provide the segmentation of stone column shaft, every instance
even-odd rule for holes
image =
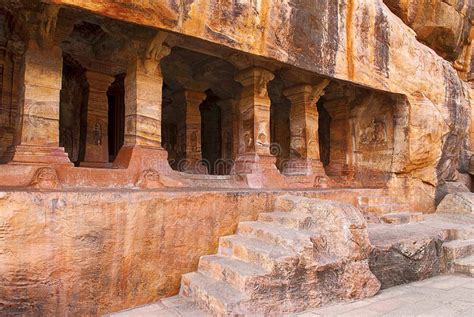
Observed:
[[[86,71],[86,75],[89,86],[89,90],[87,112],[87,138],[84,162],[81,163],[81,166],[91,166],[102,167],[109,163],[108,142],[108,104],[107,91],[114,80],[114,77],[102,73],[90,71]]]
[[[11,149],[9,154],[11,159],[10,164],[42,164],[46,163],[61,164],[71,164],[63,148],[59,147],[59,122],[60,92],[62,84],[62,52],[59,47],[53,46],[44,48],[40,47],[36,41],[30,39],[24,57],[24,63],[22,71],[23,86],[20,97],[21,119],[21,128],[15,139],[15,146]]]
[[[270,108],[271,102],[268,95],[267,86],[268,82],[272,80],[274,76],[271,72],[265,69],[257,67],[252,67],[238,73],[235,79],[242,84],[243,87],[238,106],[238,120],[239,124],[238,129],[239,142],[238,147],[238,154],[236,159],[235,170],[236,173],[252,173],[266,169],[276,169],[275,164],[275,159],[270,153]]]
[[[190,160],[202,160],[201,135],[201,113],[199,107],[206,97],[206,93],[187,89],[184,92],[186,100],[186,158]]]
[[[161,144],[162,94],[163,78],[159,69],[155,72],[148,72],[144,67],[141,60],[137,58],[130,63],[125,80],[125,134],[124,145],[129,146],[143,146],[151,148],[162,149]]]
[[[206,94],[203,92],[191,89],[185,89],[177,92],[174,96],[174,101],[179,108],[183,115],[184,121],[180,128],[185,130],[180,135],[182,136],[179,141],[183,146],[179,157],[185,160],[178,163],[178,168],[182,171],[189,173],[200,174],[205,174],[208,172],[206,166],[202,164],[201,130],[201,113],[199,107],[206,98]]]
[[[171,50],[164,42],[166,34],[159,31],[147,44],[146,50],[142,52],[138,51],[136,56],[130,60],[125,79],[125,116],[124,143],[114,162],[114,168],[137,168],[144,173],[148,170],[159,172],[169,173],[171,168],[167,160],[168,154],[162,147],[162,100],[163,80],[161,71],[160,60],[169,54]]]
[[[286,174],[303,175],[310,175],[315,174],[323,176],[325,175],[320,158],[318,130],[318,119],[317,102],[327,84],[328,83],[324,82],[319,85],[311,85],[303,84],[292,87],[285,90],[284,95],[291,101],[290,118],[290,160],[285,171]]]

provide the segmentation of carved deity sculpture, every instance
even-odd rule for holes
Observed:
[[[385,122],[376,120],[377,119],[373,118],[370,124],[362,130],[359,137],[360,139],[360,144],[367,145],[382,145],[387,143],[387,137],[386,126]]]
[[[98,146],[102,145],[102,127],[100,123],[95,123],[93,133],[93,144]]]

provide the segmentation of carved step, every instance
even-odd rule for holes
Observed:
[[[228,283],[210,278],[198,272],[193,272],[182,275],[180,295],[186,297],[191,298],[196,304],[201,309],[212,312],[216,316],[227,316],[232,312],[233,314],[239,312],[239,303],[245,299],[243,293],[234,288]]]
[[[401,212],[399,213],[393,213],[385,214],[380,217],[381,221],[391,224],[405,224],[410,223],[419,222],[424,220],[424,216],[422,213],[416,212]]]
[[[372,205],[364,207],[361,208],[367,212],[370,212],[379,214],[383,214],[401,212],[405,212],[410,209],[408,205],[401,204],[397,204],[393,203],[393,204],[376,205]]]
[[[472,277],[474,277],[474,255],[471,255],[471,256],[458,259],[454,261],[453,270],[456,273],[458,273],[466,275]]]
[[[220,254],[230,256],[246,262],[252,262],[262,266],[266,269],[272,270],[277,264],[286,263],[293,260],[296,255],[295,251],[282,247],[273,245],[257,239],[237,235],[220,237],[219,252]]]
[[[238,234],[243,236],[254,237],[270,243],[277,246],[282,246],[298,251],[302,251],[306,248],[312,250],[313,246],[311,239],[312,234],[309,231],[290,229],[281,225],[266,222],[252,221],[238,223]]]
[[[448,267],[449,268],[455,260],[474,255],[474,239],[469,239],[467,240],[456,240],[444,243],[443,246],[443,254],[444,260]]]
[[[309,230],[315,226],[313,219],[310,215],[302,213],[284,212],[274,212],[270,213],[260,213],[258,220],[264,222],[272,222],[277,223],[285,227],[300,230]]]
[[[409,211],[409,206],[405,204],[401,204],[397,202],[391,197],[386,194],[380,195],[359,196],[357,202],[360,209],[366,212],[381,214],[403,212]]]
[[[250,282],[257,277],[267,275],[270,271],[262,267],[233,258],[220,255],[210,255],[208,256],[202,256],[199,262],[198,271],[201,273],[217,280],[221,280],[230,284],[240,291],[248,291]]]

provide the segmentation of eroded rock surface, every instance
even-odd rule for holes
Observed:
[[[468,192],[458,193],[450,194],[446,195],[437,208],[437,212],[440,213],[464,214],[474,216],[474,193]]]
[[[410,27],[415,31],[419,40],[425,43],[432,48],[439,54],[450,61],[456,60],[461,53],[464,45],[468,44],[470,34],[474,17],[474,2],[471,0],[428,0],[414,1],[392,0],[384,0],[385,4]]]

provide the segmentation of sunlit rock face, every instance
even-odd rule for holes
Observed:
[[[268,191],[292,192],[361,206],[368,219],[377,219],[380,214],[401,211],[434,212],[443,195],[471,187],[474,164],[473,0],[384,0],[161,0],[0,0],[0,316],[6,310],[18,314],[56,315],[61,314],[97,315],[155,301],[177,293],[181,275],[195,270],[200,256],[215,252],[219,237],[234,233],[240,220],[255,220],[261,212],[272,210],[276,195]],[[233,166],[178,169],[182,164],[205,157],[214,162],[224,159],[232,161]],[[234,168],[238,159],[252,163]],[[288,161],[300,163],[298,167],[284,166]],[[346,245],[342,236],[338,247]]]
[[[403,20],[403,22],[413,29],[416,33],[419,40],[435,50],[441,56],[449,61],[453,61],[457,59],[461,53],[464,46],[470,43],[470,34],[472,27],[472,22],[474,18],[473,9],[474,4],[472,0],[438,0],[432,1],[424,0],[414,1],[392,0],[383,0],[390,10]]]
[[[421,179],[425,191],[433,199],[436,185],[453,179],[458,168],[461,144],[468,134],[470,101],[467,86],[461,79],[467,79],[471,71],[470,62],[472,58],[472,1],[370,1],[366,0],[312,1],[264,1],[256,3],[204,0],[187,1],[185,5],[179,5],[174,1],[156,3],[144,1],[139,4],[127,5],[111,1],[65,0],[55,0],[51,2],[84,8],[105,15],[144,25],[166,29],[206,40],[260,56],[268,57],[324,75],[349,81],[369,87],[406,95],[407,102],[397,120],[406,126],[402,133],[396,134],[394,159],[389,169],[395,177]]]

